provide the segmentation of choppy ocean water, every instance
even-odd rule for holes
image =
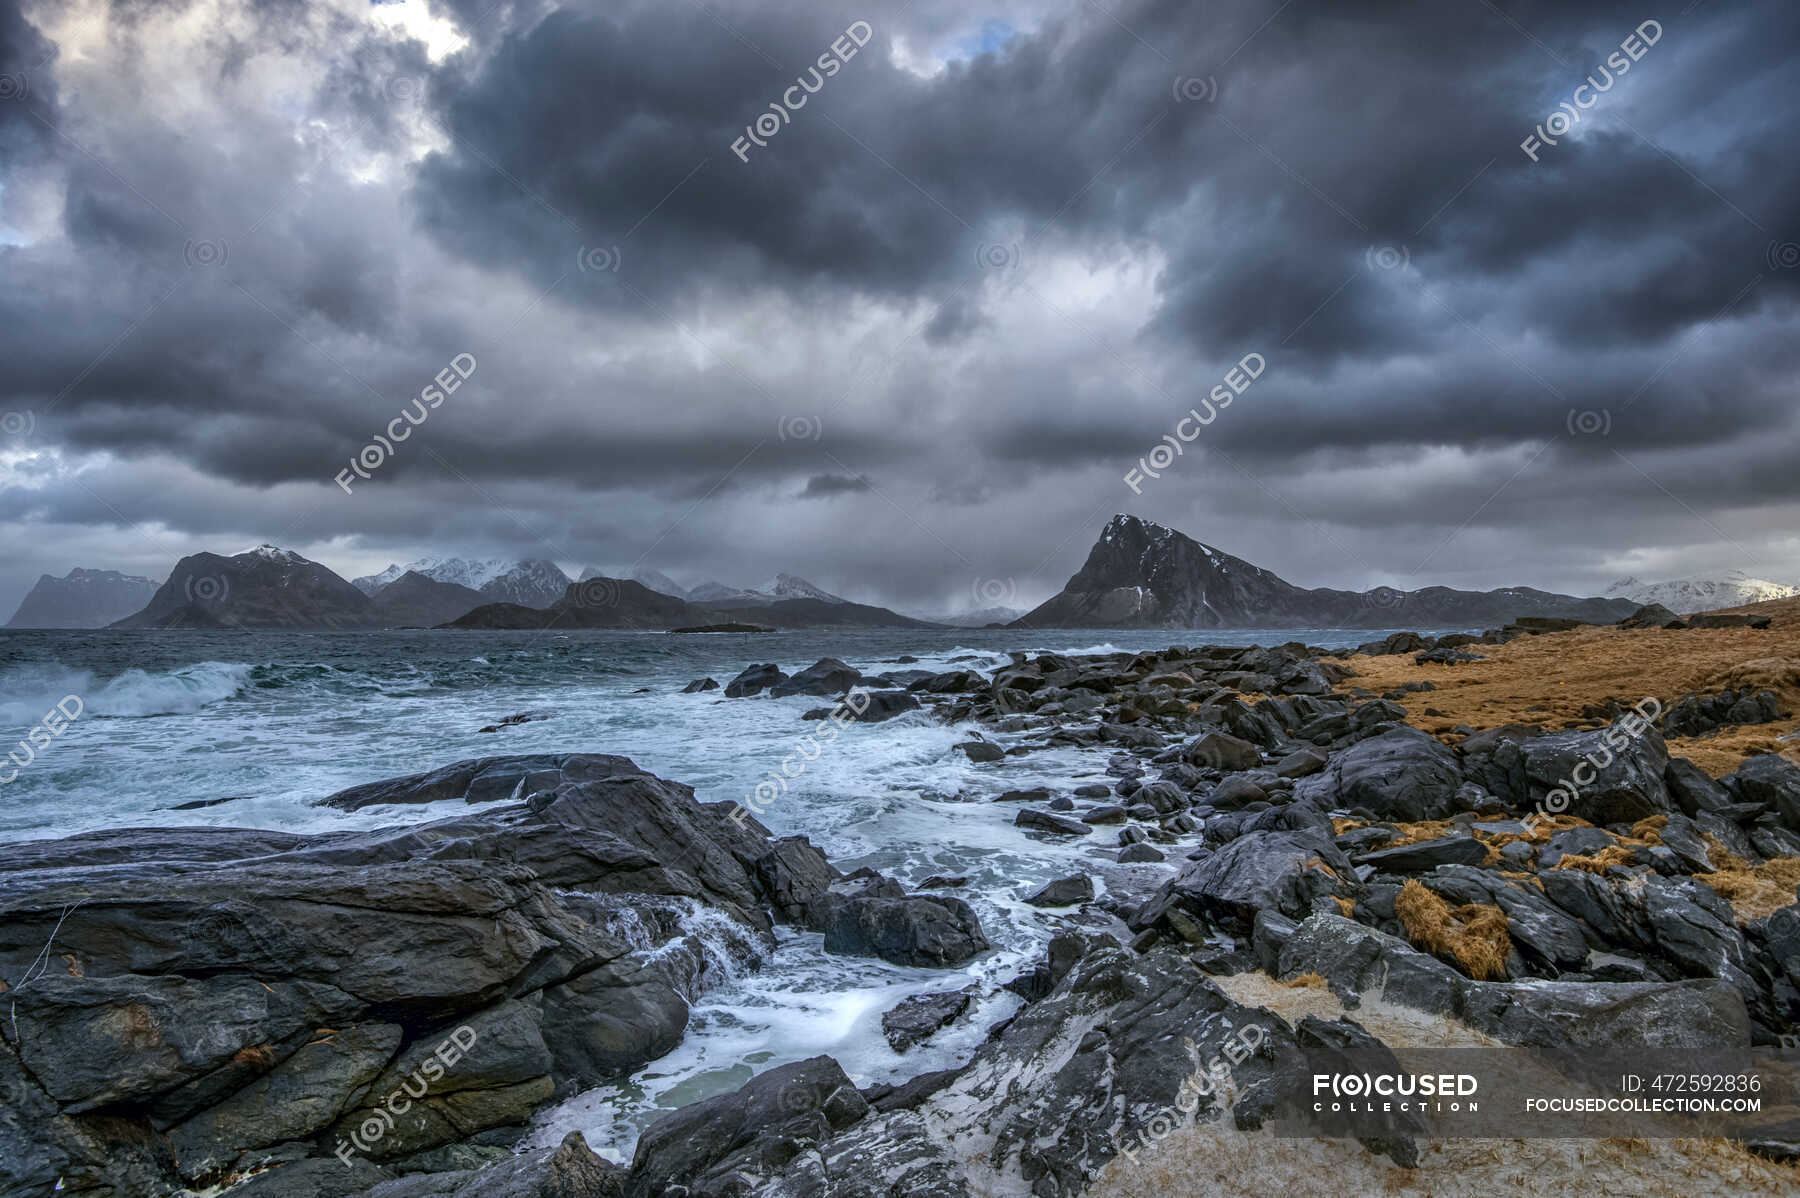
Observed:
[[[468,811],[460,802],[344,813],[311,805],[347,785],[423,770],[473,756],[552,751],[612,752],[694,788],[700,801],[744,799],[814,727],[798,719],[821,698],[741,699],[678,692],[689,680],[708,675],[724,683],[750,662],[777,662],[788,673],[830,654],[864,671],[997,667],[1011,651],[1078,653],[1160,648],[1173,643],[1353,645],[1385,635],[1386,630],[1279,629],[1214,631],[836,631],[687,635],[612,632],[170,633],[0,632],[0,758],[66,696],[79,696],[83,712],[0,789],[0,841],[48,838],[115,826],[244,825],[301,832],[414,823]],[[961,1061],[1017,1002],[996,985],[1036,958],[1063,918],[1020,901],[1047,881],[1092,866],[1093,844],[1058,844],[1013,828],[1014,807],[987,801],[1003,790],[1042,784],[1065,790],[1103,777],[1104,754],[1061,749],[979,766],[950,751],[969,731],[916,712],[882,724],[846,728],[759,816],[777,835],[806,834],[843,868],[871,865],[911,886],[932,874],[969,875],[966,891],[997,950],[958,970],[921,970],[823,954],[820,937],[787,932],[758,970],[699,912],[690,930],[713,949],[721,982],[699,999],[685,1043],[625,1083],[588,1092],[542,1114],[533,1142],[553,1143],[575,1128],[615,1160],[629,1157],[638,1126],[657,1113],[739,1085],[761,1069],[824,1052],[837,1057],[858,1084],[897,1080]],[[978,1012],[901,1059],[880,1036],[880,1016],[904,996],[970,986],[982,992]],[[494,732],[479,730],[523,711],[539,718]],[[183,812],[177,804],[229,798],[233,801]]]

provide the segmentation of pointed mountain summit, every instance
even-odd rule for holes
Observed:
[[[1084,564],[1057,595],[1020,619],[1016,627],[1312,628],[1445,627],[1494,627],[1524,616],[1557,616],[1609,623],[1631,614],[1639,606],[1627,599],[1581,598],[1520,587],[1481,592],[1432,587],[1408,592],[1384,587],[1365,592],[1297,587],[1273,573],[1167,527],[1130,515],[1116,515],[1104,529]]]

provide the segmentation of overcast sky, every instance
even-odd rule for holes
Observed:
[[[1039,601],[1060,587],[1114,511],[1160,520],[1305,585],[1534,585],[1593,594],[1615,579],[1749,574],[1800,583],[1796,296],[1800,281],[1800,6],[1789,0],[1699,0],[1686,9],[1567,0],[1010,0],[852,5],[721,0],[414,0],[377,6],[355,0],[0,0],[0,609],[9,610],[40,573],[106,567],[162,578],[180,555],[277,542],[353,576],[428,554],[508,556],[751,584],[785,569],[851,597],[923,610]],[[461,353],[476,367],[373,471],[333,481]],[[1204,428],[1180,419],[1253,352],[1267,369]],[[1154,478],[1124,479],[1168,434],[1183,451]]]

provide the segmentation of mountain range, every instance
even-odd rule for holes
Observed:
[[[231,557],[202,552],[182,559],[162,585],[108,571],[76,570],[64,579],[42,578],[11,623],[14,627],[94,627],[134,603],[138,609],[112,619],[110,626],[124,628],[661,628],[747,623],[776,628],[893,627],[1287,628],[1492,627],[1526,616],[1557,616],[1609,623],[1634,612],[1645,595],[1683,612],[1793,594],[1796,589],[1734,575],[1719,583],[1644,584],[1624,579],[1608,597],[1586,598],[1517,587],[1489,591],[1303,588],[1231,554],[1139,517],[1117,515],[1106,525],[1084,563],[1057,595],[1026,614],[1000,608],[923,620],[837,596],[797,576],[781,573],[758,588],[740,588],[709,581],[688,588],[656,570],[641,569],[625,580],[588,568],[574,583],[552,562],[430,558],[347,581],[321,564],[269,544]]]
[[[1493,627],[1524,616],[1561,616],[1599,623],[1615,621],[1633,613],[1639,605],[1627,599],[1581,598],[1518,587],[1481,592],[1432,587],[1409,591],[1383,587],[1364,592],[1297,587],[1270,572],[1167,527],[1128,515],[1115,515],[1107,525],[1084,564],[1057,595],[1019,619],[1018,627],[1174,628]]]
[[[1800,586],[1787,585],[1749,576],[1745,571],[1731,571],[1718,580],[1687,579],[1658,583],[1646,583],[1634,577],[1628,577],[1613,584],[1604,592],[1605,596],[1626,598],[1640,604],[1660,604],[1679,614],[1685,614],[1792,597],[1800,594]]]
[[[761,606],[793,599],[808,599],[830,604],[841,604],[849,602],[793,574],[779,573],[758,588],[739,588],[708,580],[691,587],[684,587],[662,572],[653,569],[635,568],[631,576],[633,580],[658,593],[695,603],[722,604],[737,607]],[[582,582],[601,573],[591,567],[582,574]]]
[[[571,580],[558,566],[542,558],[511,561],[500,559],[476,560],[453,558],[425,558],[405,566],[391,565],[381,572],[352,580],[352,584],[371,597],[410,571],[429,579],[476,591],[490,602],[505,602],[531,607],[547,607],[563,595]]]
[[[158,584],[150,579],[109,570],[94,570],[75,568],[62,578],[42,574],[6,626],[15,628],[84,629],[102,628],[143,608],[157,590]]]

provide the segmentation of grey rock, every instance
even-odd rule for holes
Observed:
[[[1443,838],[1365,853],[1353,859],[1355,864],[1372,866],[1380,871],[1392,873],[1421,873],[1449,864],[1477,865],[1486,860],[1487,847],[1471,836]]]
[[[1075,906],[1094,901],[1095,889],[1092,878],[1084,874],[1078,874],[1048,883],[1024,900],[1028,905],[1039,907],[1064,907]]]
[[[725,686],[725,696],[733,698],[753,696],[773,687],[787,678],[773,662],[748,666]]]
[[[1081,821],[1047,811],[1028,808],[1018,812],[1014,822],[1018,827],[1064,835],[1086,835],[1092,832],[1092,827]]]
[[[924,1041],[964,1013],[971,1006],[972,996],[964,991],[952,991],[909,997],[883,1015],[882,1026],[884,1037],[895,1053],[904,1053],[913,1046]]]
[[[1295,783],[1295,796],[1321,810],[1362,807],[1380,819],[1408,822],[1445,818],[1450,814],[1462,777],[1455,753],[1433,737],[1407,726],[1364,740],[1332,759],[1324,771]]]

